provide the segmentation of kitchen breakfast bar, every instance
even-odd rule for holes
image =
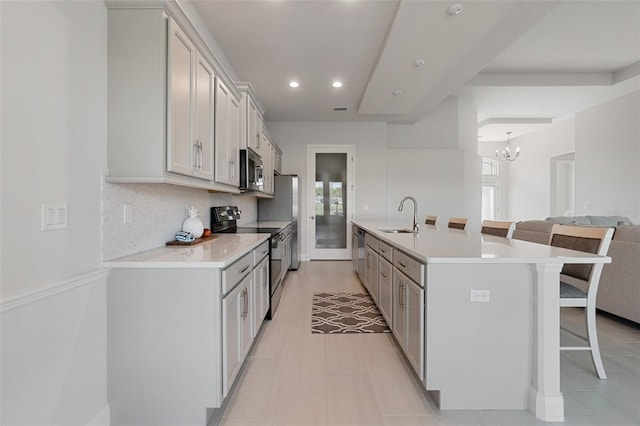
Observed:
[[[377,256],[380,274],[379,288],[364,283],[385,316],[385,297],[400,298],[401,304],[394,303],[392,328],[401,346],[406,337],[405,354],[426,389],[431,392],[441,409],[506,410],[528,410],[543,421],[564,421],[564,400],[560,388],[560,341],[559,275],[564,263],[610,263],[610,258],[539,244],[460,230],[428,227],[417,232],[396,232],[399,228],[387,224],[353,221],[354,230],[366,235],[366,246],[359,245],[354,231],[354,257],[367,257],[367,268],[371,269],[371,256]],[[397,331],[395,310],[419,310],[401,321],[405,329]],[[419,303],[411,303],[405,288],[415,288],[414,295],[419,295]],[[419,328],[403,322],[424,321]],[[394,276],[388,280],[390,289],[384,289],[386,275]],[[366,281],[379,271],[368,272]]]

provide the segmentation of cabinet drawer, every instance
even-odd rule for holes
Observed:
[[[381,256],[390,261],[393,261],[393,247],[389,245],[382,241],[379,241],[379,246],[378,251]]]
[[[369,234],[365,234],[365,244],[373,249],[377,252],[378,250],[379,244],[379,240]]]
[[[421,263],[402,252],[398,250],[395,250],[393,261],[393,265],[399,270],[421,286],[424,286],[424,265]]]
[[[263,258],[269,254],[269,240],[267,240],[259,246],[253,250],[254,257],[253,260],[253,266],[257,266]]]
[[[239,283],[243,277],[252,271],[253,263],[253,252],[249,252],[233,264],[222,271],[222,291],[223,295],[235,287],[235,285]]]

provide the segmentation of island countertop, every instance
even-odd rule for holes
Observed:
[[[384,232],[385,229],[411,229],[406,226],[380,222],[372,222],[353,220],[353,224],[363,229],[378,239],[396,247],[419,260],[428,263],[586,263],[610,263],[612,258],[562,248],[468,231],[422,225],[418,233],[396,233]]]
[[[222,268],[228,266],[270,238],[270,234],[230,234],[215,234],[217,238],[195,245],[167,246],[149,250],[104,262],[104,267],[115,268],[188,268],[199,267]]]

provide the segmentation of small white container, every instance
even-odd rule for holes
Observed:
[[[186,211],[187,218],[183,222],[182,227],[182,231],[189,232],[193,235],[196,239],[202,237],[204,230],[204,226],[202,221],[198,216],[198,209],[192,206],[192,207],[187,206]]]

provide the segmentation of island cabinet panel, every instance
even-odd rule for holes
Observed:
[[[530,266],[525,264],[429,264],[427,272],[425,337],[427,350],[425,384],[427,390],[438,390],[441,409],[520,409],[527,409],[532,370],[531,347],[533,328],[532,277]],[[484,290],[489,292],[489,302],[471,302],[471,290]]]

